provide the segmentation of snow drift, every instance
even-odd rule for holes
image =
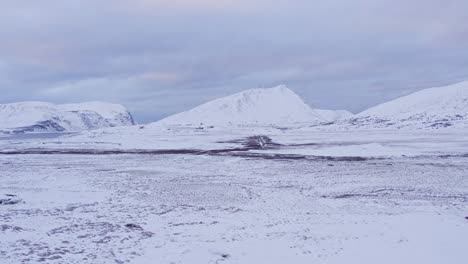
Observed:
[[[274,124],[313,123],[333,121],[340,118],[349,117],[351,113],[343,111],[320,110],[311,108],[296,94],[285,86],[281,85],[273,88],[263,88],[251,89],[208,102],[188,111],[174,115],[157,122],[158,124],[173,125],[177,124],[186,125],[197,125],[201,124],[210,125],[222,125],[257,124],[261,125]]]
[[[102,102],[93,102],[73,104],[65,104],[59,105],[43,102],[19,102],[21,103],[0,104],[0,131],[8,133],[41,132],[50,132],[79,131],[109,127],[133,125],[134,121],[132,115],[121,105]]]

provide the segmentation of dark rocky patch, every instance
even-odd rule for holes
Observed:
[[[229,143],[240,144],[244,146],[244,148],[242,148],[244,151],[251,150],[270,149],[275,148],[281,146],[281,144],[275,143],[270,137],[262,135],[259,135],[255,136],[251,136],[246,138],[238,139],[227,141],[220,141],[216,143]]]
[[[3,224],[4,225],[0,225],[0,231],[5,231],[20,232],[24,230],[23,228],[16,226],[9,225]]]
[[[2,197],[1,195],[0,198],[0,205],[12,205],[17,204],[23,202],[23,200],[15,195],[11,194],[6,194]]]
[[[143,228],[139,225],[132,223],[128,223],[130,224],[125,224],[125,227],[133,230],[143,230]]]
[[[42,121],[30,126],[25,127],[21,127],[14,130],[13,133],[18,133],[37,132],[41,132],[54,131],[61,132],[65,131],[65,128],[60,125],[56,119],[57,118],[53,118],[50,120]]]
[[[358,198],[393,198],[397,197],[412,200],[453,200],[465,202],[468,201],[468,196],[461,194],[457,195],[447,194],[429,193],[424,190],[408,189],[386,188],[370,191],[364,192],[345,193],[336,195],[324,195],[320,197],[325,198],[341,199]]]
[[[341,195],[337,195],[332,197],[336,199],[341,199],[357,197],[377,197],[377,195],[373,194],[343,194]]]
[[[185,226],[200,225],[205,224],[204,222],[200,221],[198,222],[192,222],[178,223],[174,223],[170,225],[173,226],[175,227],[178,226]]]
[[[345,161],[362,161],[379,159],[383,158],[371,158],[355,156],[351,157],[343,156],[344,157],[320,156],[312,156],[293,154],[283,154],[257,153],[247,152],[250,150],[260,150],[260,147],[246,147],[242,148],[218,149],[209,150],[189,149],[172,149],[150,150],[142,150],[138,149],[128,150],[123,150],[117,149],[111,150],[89,149],[26,149],[22,150],[0,151],[0,155],[21,155],[32,154],[55,155],[59,154],[70,155],[117,155],[126,154],[161,155],[224,155],[249,158],[257,158],[273,160],[308,160]],[[257,144],[256,142],[251,145]]]
[[[253,150],[259,150],[278,149],[284,147],[311,146],[318,146],[323,144],[312,143],[285,145],[277,143],[267,136],[261,135],[227,141],[216,142],[219,143],[230,143],[239,144],[242,146],[234,148],[212,149],[208,150],[196,149],[159,149],[155,150],[147,149],[63,149],[46,149],[40,148],[17,150],[0,151],[0,155],[42,154],[49,155],[57,154],[80,155],[107,155],[130,154],[163,155],[223,155],[248,158],[256,158],[272,160],[303,160],[348,161],[363,161],[383,158],[350,157],[346,156],[339,157],[325,156],[316,156],[293,154],[257,153],[249,152]],[[346,143],[339,143],[345,145]]]

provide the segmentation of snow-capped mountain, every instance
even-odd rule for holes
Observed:
[[[134,124],[133,116],[121,105],[102,102],[92,102],[73,104],[65,104],[59,105],[43,102],[18,102],[20,103],[0,104],[0,131],[7,133],[40,132],[80,131],[108,127],[125,126]]]
[[[434,128],[458,126],[468,126],[468,81],[452,85],[426,89],[379,105],[369,109],[355,116],[351,121],[355,125],[370,125],[378,127],[403,127],[426,128]]]
[[[193,125],[206,124],[204,125],[253,124],[265,125],[272,124],[315,123],[333,121],[339,118],[348,117],[352,114],[346,111],[317,110],[310,108],[299,96],[285,86],[281,85],[273,88],[263,88],[251,89],[211,101],[201,105],[191,110],[174,115],[157,122],[159,124],[170,124]]]

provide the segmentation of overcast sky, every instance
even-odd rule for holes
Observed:
[[[468,79],[468,0],[206,0],[0,0],[0,103],[35,100],[59,103],[97,100],[122,103],[132,111],[139,122],[148,122],[192,107],[211,99],[250,88],[273,86],[285,83],[312,106],[333,109],[345,109],[358,112],[376,104],[424,88],[443,85]]]

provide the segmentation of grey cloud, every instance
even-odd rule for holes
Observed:
[[[370,106],[409,92],[431,86],[447,84],[468,78],[468,33],[466,29],[468,2],[460,0],[373,1],[369,0],[333,1],[280,0],[273,2],[264,0],[248,1],[195,1],[101,0],[62,1],[54,0],[32,1],[4,1],[0,5],[0,103],[23,100],[47,100],[57,102],[89,100],[104,100],[122,103],[137,113],[137,119],[143,122],[151,121],[196,105],[210,99],[249,88],[286,84],[299,93],[309,103],[323,108],[348,109],[357,112]]]

